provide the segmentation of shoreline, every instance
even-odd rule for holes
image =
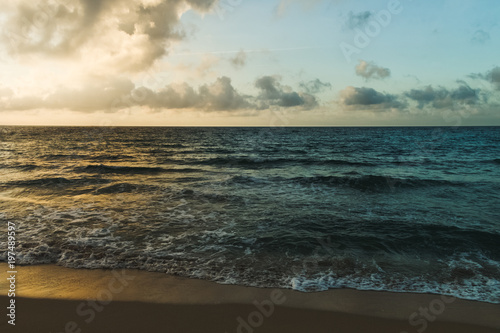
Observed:
[[[246,287],[233,285],[224,285],[209,281],[177,277],[159,273],[135,270],[102,270],[74,269],[53,265],[19,266],[16,278],[17,326],[7,325],[5,312],[8,305],[6,278],[0,280],[0,306],[2,318],[1,327],[13,332],[76,332],[136,332],[154,332],[175,322],[173,332],[236,332],[239,327],[241,333],[256,332],[359,332],[365,330],[376,332],[439,332],[500,332],[500,304],[471,301],[437,295],[342,289],[306,293],[289,289]],[[7,269],[7,263],[0,263],[0,270],[5,273]],[[63,326],[68,322],[78,326],[67,329]]]

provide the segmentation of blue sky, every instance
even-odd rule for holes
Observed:
[[[7,5],[0,15],[4,33],[1,40],[0,110],[3,124],[104,125],[233,125],[237,126],[330,125],[334,126],[427,125],[500,125],[500,100],[499,25],[500,3],[496,1],[448,0],[433,1],[403,0],[368,1],[320,0],[312,1],[290,0],[106,0],[99,6],[92,0],[54,0],[50,2],[22,2]]]

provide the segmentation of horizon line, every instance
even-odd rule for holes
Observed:
[[[83,127],[96,127],[109,128],[113,127],[132,128],[394,128],[398,127],[405,128],[411,127],[418,128],[427,127],[431,128],[442,127],[450,128],[473,127],[500,127],[500,125],[300,125],[278,126],[262,126],[254,125],[256,126],[248,125],[249,126],[241,125],[210,126],[196,125],[0,125],[0,127]]]

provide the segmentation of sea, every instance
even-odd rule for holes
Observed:
[[[305,292],[313,292],[336,288],[443,294],[482,302],[500,303],[500,127],[276,127],[272,128],[142,127],[24,127],[0,126],[0,261],[7,261],[7,222],[15,223],[17,230],[17,264],[22,265],[54,264],[79,269],[136,269],[244,286],[289,288]]]

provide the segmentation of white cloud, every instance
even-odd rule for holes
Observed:
[[[259,107],[261,109],[266,109],[272,106],[287,107],[301,107],[305,109],[309,109],[318,105],[317,101],[314,95],[307,93],[297,92],[293,91],[291,87],[282,85],[279,81],[279,77],[273,76],[264,76],[256,80],[255,86],[261,91],[257,98]]]
[[[17,2],[16,8],[11,7],[3,26],[3,33],[1,42],[13,56],[35,55],[39,58],[69,58],[79,64],[83,63],[95,72],[105,71],[109,73],[136,72],[149,68],[154,62],[166,54],[171,43],[184,39],[184,33],[179,23],[181,14],[192,7],[200,11],[208,11],[216,0],[168,0],[164,1],[142,0],[83,0],[38,3],[25,0]]]
[[[363,60],[360,60],[359,64],[356,67],[356,75],[360,76],[368,80],[371,79],[383,79],[388,77],[391,75],[391,71],[387,68],[381,67],[372,62],[370,63]]]

